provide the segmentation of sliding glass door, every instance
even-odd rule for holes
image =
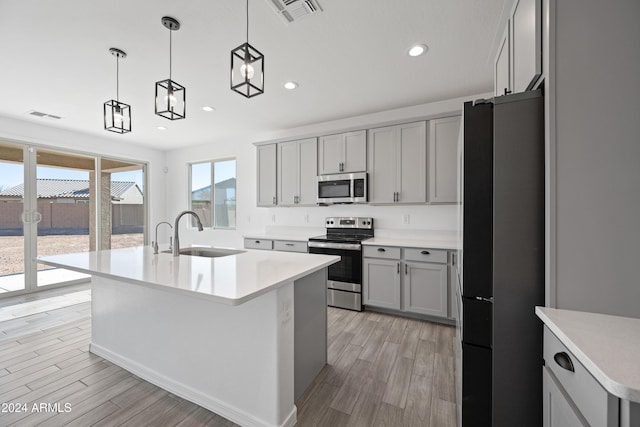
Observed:
[[[139,163],[84,154],[73,153],[0,141],[0,297],[34,291],[48,286],[72,284],[88,280],[89,276],[68,270],[52,267],[32,261],[35,257],[145,245],[147,236],[145,181],[146,165]]]
[[[17,292],[26,290],[25,269],[25,231],[22,217],[24,210],[24,202],[23,198],[25,169],[24,164],[25,150],[23,146],[0,141],[0,296],[12,292]]]

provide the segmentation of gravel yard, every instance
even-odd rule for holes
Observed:
[[[89,251],[89,235],[50,235],[48,236],[38,236],[38,255],[52,255],[68,253]],[[23,255],[24,251],[24,236],[0,236],[0,276],[11,274],[20,273],[24,271]],[[143,245],[144,237],[140,232],[135,234],[121,234],[112,236],[112,249]],[[49,268],[39,264],[39,269]]]

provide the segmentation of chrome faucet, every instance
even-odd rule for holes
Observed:
[[[170,226],[169,227],[173,228],[169,222],[163,221],[157,224],[155,228],[155,241],[152,242],[153,251],[154,254],[158,254],[158,248],[159,250],[158,241],[158,226],[162,224],[166,224]],[[169,250],[171,250],[171,245],[172,245],[171,241],[172,237],[170,237],[170,246]]]
[[[195,217],[198,227],[198,231],[203,231],[203,227],[200,219],[198,215],[194,211],[186,210],[179,213],[175,220],[174,227],[174,237],[173,256],[180,256],[179,231],[179,222],[180,218],[186,214],[189,214]]]

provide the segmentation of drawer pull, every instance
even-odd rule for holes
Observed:
[[[425,255],[429,255],[431,253],[428,251],[424,250],[420,252],[422,253],[421,254]]]
[[[575,372],[574,366],[569,355],[565,352],[559,352],[554,355],[554,359],[557,364],[562,368],[571,372]]]
[[[261,242],[258,240],[255,241],[256,244],[260,244]]]
[[[378,248],[377,251],[380,252],[384,252],[387,251],[383,248]]]

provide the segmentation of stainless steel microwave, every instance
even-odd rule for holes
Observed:
[[[362,172],[360,173],[323,175],[317,177],[318,193],[317,204],[363,203],[368,202],[368,192],[367,173]]]

